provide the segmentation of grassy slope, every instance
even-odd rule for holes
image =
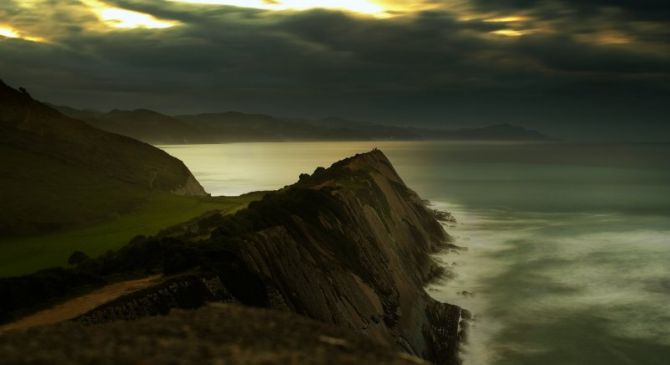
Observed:
[[[41,155],[0,144],[0,164],[12,167],[0,171],[0,183],[3,193],[0,197],[0,233],[10,236],[12,232],[34,233],[57,230],[86,223],[99,222],[130,211],[139,206],[146,201],[147,191],[94,172],[88,171]]]
[[[251,201],[260,198],[261,193],[250,194],[238,197],[220,197],[214,198],[177,196],[165,193],[153,192],[139,209],[111,220],[94,225],[51,234],[25,237],[16,237],[0,239],[0,277],[20,275],[55,266],[63,266],[72,252],[79,249],[91,256],[97,256],[109,250],[119,248],[137,235],[152,235],[165,228],[186,221],[209,211],[216,210],[231,213],[244,207]]]
[[[96,129],[81,121],[67,117],[22,92],[13,89],[0,81],[0,168],[0,237],[51,232],[101,222],[133,211],[147,202],[149,192],[183,191],[186,195],[205,196],[205,191],[195,183],[190,171],[182,162],[159,149],[136,140]],[[189,190],[181,189],[188,184]]]
[[[130,138],[101,131],[83,122],[66,116],[32,98],[26,93],[11,88],[0,81],[0,276],[23,274],[51,266],[63,265],[74,250],[81,250],[92,256],[123,245],[136,235],[149,235],[169,226],[188,220],[210,210],[231,211],[246,204],[252,197],[212,199],[198,186],[187,167],[180,161],[161,150]],[[168,193],[182,188],[188,182],[190,197],[176,196]]]

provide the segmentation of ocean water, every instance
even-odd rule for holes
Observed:
[[[670,364],[670,144],[468,143],[441,142],[313,142],[307,143],[249,143],[214,145],[160,146],[186,163],[209,192],[215,195],[235,195],[250,191],[275,189],[295,182],[300,173],[309,172],[355,153],[378,147],[385,152],[408,185],[439,208],[452,212],[459,223],[446,227],[461,250],[441,253],[435,257],[448,269],[449,276],[426,289],[437,299],[460,305],[470,310],[474,317],[462,357],[466,365],[565,365]]]

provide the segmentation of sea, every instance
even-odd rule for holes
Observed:
[[[446,276],[426,289],[436,299],[462,306],[473,313],[467,340],[462,349],[464,365],[670,365],[670,144],[578,143],[552,142],[547,143],[411,141],[289,142],[158,146],[184,161],[208,192],[214,195],[237,195],[252,191],[273,190],[296,182],[300,173],[313,171],[353,154],[379,148],[387,155],[407,185],[437,208],[451,212],[458,222],[444,227],[461,249],[442,252],[435,257],[447,270]]]

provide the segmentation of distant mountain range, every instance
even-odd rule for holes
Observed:
[[[484,127],[450,130],[402,127],[354,121],[337,118],[314,119],[282,118],[268,115],[231,112],[171,116],[144,109],[130,111],[116,110],[104,113],[100,112],[81,110],[61,106],[56,108],[66,115],[83,120],[96,127],[107,131],[132,137],[152,144],[218,143],[227,142],[313,140],[491,140],[514,141],[546,141],[552,138],[536,131],[508,124],[501,124]]]

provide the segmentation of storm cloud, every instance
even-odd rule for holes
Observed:
[[[28,88],[38,98],[57,104],[99,109],[146,107],[172,113],[236,110],[294,116],[337,116],[400,124],[447,127],[510,122],[538,128],[569,138],[619,139],[667,139],[670,87],[669,6],[663,1],[610,1],[544,0],[378,2],[388,10],[380,16],[330,9],[289,10],[285,11],[171,1],[128,0],[88,1],[64,0],[8,1],[0,3],[0,77],[12,84]],[[108,21],[94,8],[101,5],[150,17],[156,26],[126,26]],[[3,24],[15,34],[2,37]]]

